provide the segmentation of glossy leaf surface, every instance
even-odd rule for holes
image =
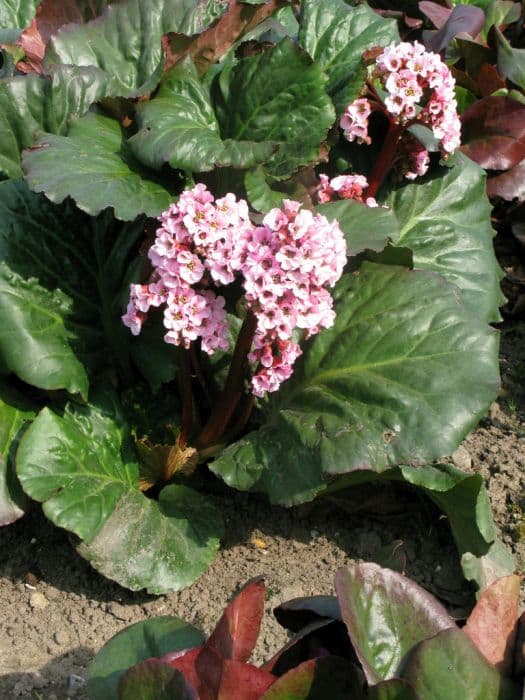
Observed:
[[[385,46],[390,43],[400,41],[395,21],[383,18],[369,8],[367,4],[362,4],[352,7],[343,0],[303,0],[301,7],[299,41],[313,59],[321,66],[328,76],[328,90],[334,101],[339,116],[347,105],[358,97],[365,78],[365,71],[362,59],[364,53],[367,49],[377,46]]]
[[[269,142],[258,143],[249,141],[222,140],[217,122],[206,87],[201,83],[192,64],[184,63],[170,71],[163,81],[154,99],[139,106],[138,111],[139,132],[130,139],[130,147],[138,159],[147,166],[157,169],[167,162],[174,168],[199,172],[211,170],[215,167],[228,166],[245,169],[270,158],[275,146]]]
[[[347,626],[351,640],[369,683],[374,683],[399,676],[400,667],[406,657],[419,642],[456,625],[445,609],[433,596],[409,579],[395,572],[372,563],[363,563],[339,569],[336,575],[335,585],[343,619]]]
[[[147,178],[147,174],[129,152],[119,123],[112,119],[93,113],[74,121],[67,137],[48,134],[41,136],[35,147],[25,152],[23,162],[27,182],[33,191],[45,193],[53,202],[60,203],[68,196],[72,197],[80,209],[91,215],[96,215],[108,207],[113,207],[117,219],[132,220],[141,214],[155,217],[168,207],[171,200],[170,193],[161,185]],[[59,169],[54,166],[58,159],[63,166]]]
[[[242,490],[263,490],[272,501],[288,505],[312,499],[322,489],[325,477],[364,469],[381,472],[393,465],[405,462],[422,464],[450,453],[486,409],[499,385],[497,366],[497,336],[459,304],[456,290],[435,274],[367,263],[357,274],[344,276],[336,288],[336,318],[334,327],[321,333],[307,347],[290,381],[283,385],[278,399],[270,405],[267,423],[230,446],[209,466],[229,485]]]
[[[7,2],[2,2],[0,6],[0,29],[5,29],[18,28],[22,29],[29,25],[35,14],[39,3],[39,0],[10,0]]]
[[[333,107],[325,89],[326,79],[319,65],[312,62],[310,58],[289,39],[285,39],[264,53],[243,59],[233,66],[221,83],[223,103],[219,115],[222,136],[240,141],[274,142],[280,146],[265,167],[272,176],[285,178],[294,173],[299,167],[317,159],[320,146],[335,118]]]
[[[169,652],[183,651],[202,644],[204,637],[198,629],[176,617],[158,617],[136,623],[126,628],[110,639],[98,653],[89,670],[88,690],[93,700],[113,700],[117,698],[117,690],[120,679],[128,668],[151,657],[160,657]]]
[[[15,455],[17,446],[24,429],[35,416],[35,411],[26,399],[4,384],[0,384],[0,526],[8,525],[24,515],[27,499],[18,482],[15,471]]]
[[[396,244],[412,249],[414,268],[436,272],[459,287],[464,304],[473,313],[488,322],[498,321],[500,317],[498,308],[504,301],[499,285],[502,274],[495,256],[492,240],[495,233],[490,224],[490,204],[485,193],[485,176],[482,170],[465,157],[459,157],[456,165],[440,172],[436,176],[397,188],[386,201],[392,208],[399,223],[400,232]]]
[[[24,490],[33,498],[42,502],[44,512],[52,522],[72,532],[85,541],[77,549],[100,572],[133,590],[145,588],[154,593],[176,590],[192,582],[212,560],[217,550],[222,532],[221,518],[212,506],[199,494],[184,486],[172,485],[161,490],[158,503],[143,496],[139,489],[139,468],[130,441],[129,430],[114,399],[103,395],[98,406],[70,408],[60,417],[48,409],[44,409],[25,434],[18,451],[17,470]]]

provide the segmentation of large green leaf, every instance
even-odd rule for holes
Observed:
[[[417,643],[451,627],[455,627],[455,623],[446,610],[433,596],[411,580],[396,572],[373,563],[362,563],[338,570],[335,580],[335,587],[343,618],[351,640],[369,684],[397,677],[401,666],[407,655]]]
[[[416,649],[403,673],[403,677],[407,679],[420,697],[426,700],[450,700],[454,698],[470,698],[477,700],[521,700],[521,690],[499,674],[497,670],[490,664],[462,630],[453,628],[441,632],[431,639],[422,642]]]
[[[41,136],[35,147],[24,152],[23,164],[27,182],[32,190],[45,193],[50,200],[59,203],[71,195],[79,208],[94,216],[107,207],[113,207],[116,217],[123,220],[132,220],[141,214],[155,217],[169,206],[171,195],[163,186],[147,178],[147,172],[133,157],[125,140],[121,127],[117,121],[98,114],[91,113],[73,122],[67,137],[49,134]]]
[[[243,140],[247,139],[259,142],[276,142],[280,146],[266,166],[271,176],[286,178],[302,166],[317,159],[320,145],[335,120],[333,107],[325,89],[326,78],[318,64],[313,63],[309,57],[289,39],[285,39],[267,51],[241,60],[225,73],[220,83],[224,102],[219,113],[222,137]]]
[[[0,29],[8,29],[17,28],[22,29],[28,26],[31,22],[36,13],[37,8],[41,0],[3,0],[0,4]]]
[[[42,196],[31,192],[23,181],[0,182],[0,261],[23,280],[19,289],[15,288],[12,293],[19,297],[27,285],[26,299],[29,311],[21,318],[26,320],[22,326],[18,305],[4,304],[5,322],[13,328],[13,338],[6,336],[0,342],[8,344],[15,363],[27,362],[25,381],[47,388],[67,388],[67,384],[55,383],[49,386],[51,368],[60,375],[77,367],[75,356],[92,370],[109,365],[126,366],[127,342],[130,335],[120,322],[122,290],[137,240],[143,235],[142,220],[129,224],[118,223],[107,213],[93,220],[68,203],[58,207]],[[66,365],[62,366],[62,356],[52,358],[42,345],[43,337],[38,335],[37,318],[51,323],[49,312],[53,309],[61,317],[64,328],[62,335],[68,342],[63,349],[67,352]],[[41,294],[43,299],[56,300],[36,314],[36,303]],[[61,337],[50,331],[48,341],[54,347]],[[56,319],[58,329],[62,324]],[[68,350],[69,344],[75,354]]]
[[[198,629],[178,618],[165,616],[154,618],[136,623],[120,632],[109,640],[98,653],[89,669],[88,691],[93,700],[116,700],[119,681],[124,672],[133,665],[152,657],[159,658],[171,652],[182,651],[204,644],[204,636]]]
[[[36,75],[16,77],[0,82],[0,172],[14,178],[21,177],[20,154],[23,149],[33,145],[37,133],[43,131],[59,134],[67,133],[69,116],[82,116],[91,105],[106,94],[106,84],[104,75],[97,69],[59,66],[50,80]]]
[[[231,166],[245,169],[268,159],[274,150],[274,144],[266,142],[222,140],[217,120],[211,104],[208,89],[202,84],[192,63],[185,62],[170,71],[163,81],[154,99],[139,106],[137,112],[139,131],[130,141],[131,149],[140,161],[152,168],[159,168],[167,162],[174,168],[195,171],[207,171],[219,166]]]
[[[156,594],[179,589],[195,580],[212,560],[217,550],[222,530],[221,516],[201,495],[184,486],[172,485],[161,490],[158,502],[144,496],[138,488],[139,466],[132,448],[129,430],[114,399],[104,396],[97,405],[67,408],[62,418],[48,409],[43,409],[22,438],[17,455],[17,471],[25,493],[42,502],[45,514],[55,524],[68,530],[85,541],[78,546],[79,553],[87,559],[104,575],[133,590],[145,589]]]
[[[24,509],[28,500],[20,487],[16,476],[14,455],[23,430],[28,422],[34,417],[35,413],[28,401],[4,384],[0,384],[0,526],[6,525],[20,518],[24,513]]]
[[[498,308],[504,301],[499,284],[502,274],[494,252],[492,240],[495,234],[490,224],[490,204],[485,192],[486,182],[483,170],[469,159],[458,153],[457,164],[450,168],[442,169],[436,175],[399,188],[387,199],[399,222],[400,232],[396,245],[411,248],[415,268],[436,271],[460,288],[463,301],[469,310],[488,322],[500,320]]]
[[[370,9],[365,2],[353,8],[343,0],[302,0],[299,39],[301,44],[329,76],[328,90],[334,101],[338,114],[342,112],[346,105],[358,97],[365,81],[366,73],[362,57],[367,49],[377,46],[385,46],[391,42],[400,42],[395,20],[385,19]]]
[[[161,35],[171,32],[190,35],[198,33],[223,12],[226,3],[215,0],[127,0],[110,6],[103,16],[83,25],[74,24],[66,26],[51,39],[46,52],[45,65],[52,71],[57,64],[97,67],[103,70],[108,79],[108,94],[115,96],[135,96],[152,90],[161,78],[164,57],[161,44]]]
[[[234,488],[266,491],[273,502],[289,505],[312,499],[334,475],[360,470],[384,471],[390,466],[402,463],[422,464],[451,453],[484,412],[498,390],[498,335],[467,311],[459,301],[457,291],[442,278],[432,273],[365,263],[358,273],[344,276],[336,288],[336,320],[333,328],[322,332],[309,344],[291,379],[281,388],[280,395],[270,406],[266,423],[225,450],[210,468]]]
[[[382,251],[390,240],[396,242],[399,238],[399,224],[393,211],[389,208],[382,207],[372,208],[368,207],[363,203],[352,200],[346,200],[318,205],[315,210],[330,220],[337,220],[346,238],[348,256],[355,255],[365,250]]]
[[[4,262],[0,262],[0,325],[2,329],[0,336],[0,357],[2,365],[29,384],[48,390],[66,389],[71,393],[79,393],[83,396],[87,395],[88,381],[85,369],[74,353],[70,343],[71,335],[66,326],[66,321],[72,314],[71,300],[58,289],[52,292],[43,287],[34,279],[26,279],[11,270]]]

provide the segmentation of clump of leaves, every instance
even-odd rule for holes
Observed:
[[[499,320],[501,272],[494,256],[484,171],[461,153],[440,162],[437,154],[429,156],[427,174],[407,185],[390,176],[392,157],[375,157],[398,146],[393,136],[385,139],[381,109],[370,122],[371,147],[348,143],[339,126],[344,108],[374,87],[378,105],[382,99],[367,69],[371,57],[399,39],[397,24],[363,4],[338,0],[229,0],[124,0],[117,2],[14,2],[0,14],[0,35],[4,60],[0,86],[0,342],[1,405],[0,522],[6,525],[22,515],[30,499],[40,502],[47,517],[76,536],[78,551],[105,575],[130,588],[162,593],[193,582],[215,556],[222,532],[221,516],[208,493],[214,476],[232,488],[265,493],[271,502],[287,506],[338,493],[358,482],[396,479],[424,490],[448,515],[467,575],[482,587],[514,567],[498,543],[482,480],[430,463],[451,453],[488,408],[499,387],[497,333],[487,324]],[[304,343],[292,376],[271,397],[250,397],[248,347],[236,352],[248,334],[238,331],[246,314],[235,286],[224,296],[230,334],[218,353],[206,358],[192,341],[186,355],[163,342],[163,315],[153,313],[136,339],[121,324],[131,285],[145,285],[152,274],[145,253],[151,247],[160,216],[197,182],[220,199],[230,194],[247,202],[251,227],[289,198],[342,229],[349,257],[333,292],[335,323]],[[373,181],[376,209],[349,198],[316,204],[322,174],[333,179],[356,170]],[[199,441],[200,429],[212,421],[215,428]],[[373,173],[373,161],[385,163],[382,173]]]
[[[179,619],[166,617],[139,623],[118,634],[102,648],[91,667],[88,688],[94,700],[202,698],[230,700],[276,700],[353,699],[447,700],[454,698],[493,700],[521,700],[525,657],[523,650],[524,619],[519,624],[519,576],[513,575],[498,579],[484,592],[461,630],[437,600],[405,576],[368,562],[338,570],[335,581],[336,595],[296,599],[280,605],[274,612],[279,622],[296,634],[289,643],[259,668],[248,662],[257,640],[264,608],[265,588],[261,578],[248,583],[229,604],[208,640],[204,641],[199,632]]]

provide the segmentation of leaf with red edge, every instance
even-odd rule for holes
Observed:
[[[149,659],[130,668],[121,678],[118,689],[118,700],[175,700],[199,700],[196,690],[188,683],[183,674],[157,659]]]
[[[277,679],[260,700],[365,700],[364,694],[357,669],[349,664],[346,660],[333,656],[307,660]]]
[[[368,681],[374,683],[396,677],[405,658],[419,642],[456,625],[445,609],[433,596],[405,576],[372,563],[362,563],[337,570],[335,586],[343,618],[347,626],[351,640]]]
[[[18,43],[24,50],[26,55],[24,59],[17,64],[17,69],[24,73],[36,72],[43,73],[42,65],[48,41],[57,31],[62,26],[70,23],[81,24],[97,17],[105,8],[108,4],[107,0],[43,0],[40,5],[30,26],[21,34]]]
[[[297,632],[309,624],[320,619],[341,620],[341,614],[337,598],[334,596],[318,595],[320,596],[299,597],[283,603],[276,607],[273,611],[274,615],[281,626],[294,632]]]
[[[235,659],[241,661],[247,661],[251,655],[256,643],[264,610],[265,594],[266,590],[263,578],[256,578],[245,585],[225,610],[215,629],[206,643],[207,647],[212,649],[220,656],[225,659]]]
[[[462,151],[485,169],[506,170],[513,167],[525,158],[525,105],[507,97],[499,96],[491,96],[482,99],[471,106],[462,116]]]
[[[511,675],[513,666],[513,654],[516,637],[519,610],[520,578],[517,574],[500,578],[483,591],[468,619],[463,629],[489,662],[495,666],[505,675]]]
[[[475,6],[457,5],[453,10],[450,16],[442,27],[425,42],[426,47],[430,50],[438,53],[446,49],[452,40],[459,34],[465,33],[475,38],[483,28],[485,20],[484,12],[479,8]]]
[[[508,201],[511,201],[516,198],[520,201],[525,201],[525,159],[512,168],[498,175],[491,177],[487,180],[487,193],[489,197],[499,196]]]

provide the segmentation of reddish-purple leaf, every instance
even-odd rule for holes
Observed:
[[[520,201],[525,201],[525,160],[523,160],[512,168],[501,174],[493,177],[489,177],[487,181],[487,192],[490,197],[498,196],[508,201],[511,201],[516,198]]]
[[[517,574],[498,579],[483,591],[463,629],[488,661],[495,666],[505,675],[511,675],[513,666],[513,657],[517,628],[519,606],[520,578]]]
[[[422,0],[418,4],[420,10],[425,16],[429,18],[436,28],[439,29],[446,23],[452,13],[452,9],[443,6],[429,0]]]
[[[518,623],[516,643],[515,647],[514,666],[514,673],[516,677],[520,678],[525,675],[525,611],[521,616]]]
[[[167,663],[173,668],[181,672],[187,680],[193,687],[198,688],[199,684],[199,678],[195,666],[197,660],[204,647],[200,646],[193,649],[181,655],[179,654],[168,654],[160,659],[163,663]]]
[[[309,624],[320,619],[328,619],[341,620],[341,614],[338,602],[336,596],[330,596],[318,595],[320,596],[302,597],[287,601],[274,608],[273,613],[280,625],[294,632],[297,632]]]
[[[246,584],[227,607],[212,634],[205,645],[212,649],[224,659],[235,659],[241,661],[247,661],[251,655],[256,643],[264,610],[265,590],[265,585],[262,578],[257,578]]]
[[[486,97],[497,91],[506,87],[506,83],[501,77],[495,65],[488,63],[484,63],[481,67],[478,75],[477,82],[482,96]]]
[[[462,116],[462,151],[485,169],[506,170],[516,165],[525,158],[525,105],[515,100],[501,96],[490,96],[482,99],[472,105]]]
[[[199,694],[199,700],[258,700],[263,694],[275,681],[275,675],[246,663],[236,660],[222,658],[210,648],[203,647],[195,661],[195,671],[197,678],[195,685]]]
[[[439,53],[448,47],[451,41],[459,34],[465,33],[474,38],[476,37],[484,26],[485,18],[484,12],[479,8],[475,6],[457,5],[453,10],[450,16],[442,27],[425,42],[427,48],[437,53]]]
[[[121,678],[118,689],[118,700],[168,700],[199,700],[196,690],[192,687],[183,674],[157,659],[149,659],[130,668]]]
[[[305,661],[277,679],[260,700],[366,700],[358,673],[346,660],[331,656]]]
[[[337,570],[335,586],[343,618],[345,622],[353,645],[369,683],[374,683],[396,677],[405,658],[419,642],[456,625],[443,606],[430,594],[405,576],[372,563],[364,563]]]

